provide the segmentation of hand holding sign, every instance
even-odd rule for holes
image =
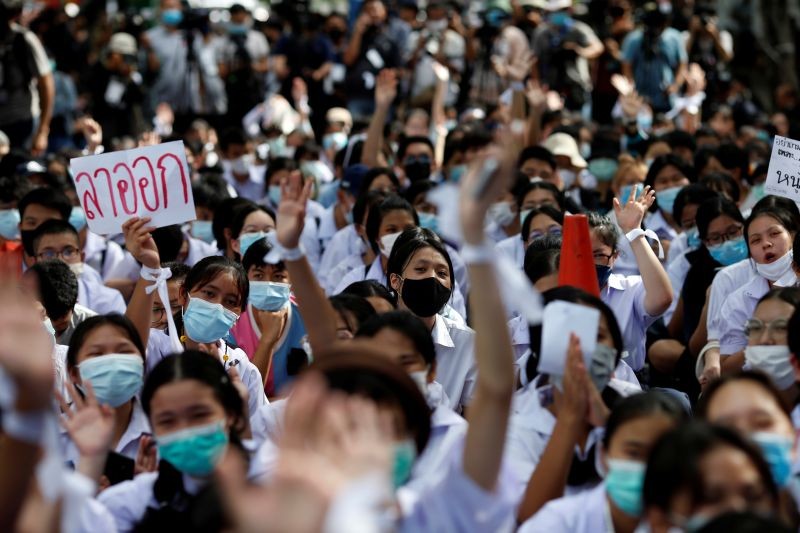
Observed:
[[[765,193],[788,198],[796,202],[800,202],[800,142],[785,137],[775,136],[765,186]]]
[[[195,220],[195,213],[190,179],[183,143],[177,141],[159,145],[72,159],[70,165],[80,203],[84,210],[90,230],[101,235],[120,233],[124,222],[133,217],[149,217],[154,228]]]

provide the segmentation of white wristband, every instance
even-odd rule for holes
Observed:
[[[306,255],[304,247],[300,242],[297,247],[290,249],[284,248],[279,244],[275,242],[275,247],[279,254],[281,260],[286,261],[297,261],[301,259]]]
[[[481,245],[464,244],[459,253],[464,263],[468,265],[471,264],[489,264],[494,263],[496,255],[496,250],[490,245],[486,243],[479,244]]]
[[[658,236],[654,231],[649,229],[645,230],[640,228],[636,228],[627,233],[626,237],[629,242],[632,242],[636,239],[642,236],[655,240],[658,244],[659,249],[658,258],[664,260],[664,252],[663,247]]]
[[[46,417],[50,414],[45,410],[41,410],[28,413],[21,413],[12,410],[3,413],[2,418],[3,432],[8,435],[18,440],[34,445],[39,445],[42,441],[45,425]]]

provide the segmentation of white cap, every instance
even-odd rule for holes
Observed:
[[[584,158],[580,155],[579,149],[577,143],[573,137],[565,133],[553,133],[541,144],[546,148],[555,156],[565,156],[569,158],[572,166],[581,169],[587,168],[587,163]]]
[[[137,46],[135,38],[131,35],[127,33],[114,33],[109,41],[108,50],[113,53],[117,53],[123,55],[137,55]]]
[[[572,0],[548,0],[543,8],[548,11],[558,11],[572,7],[573,3]]]

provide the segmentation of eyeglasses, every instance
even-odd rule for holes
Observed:
[[[766,330],[772,340],[785,339],[788,333],[788,319],[777,319],[771,322],[766,323],[758,319],[749,319],[745,325],[745,331],[748,337],[752,340],[756,340],[761,339],[765,330]]]
[[[593,253],[593,257],[595,264],[604,266],[608,266],[611,260],[615,255],[614,253],[610,254],[605,254],[598,252]]]
[[[60,258],[69,261],[79,255],[79,251],[76,247],[68,246],[59,251],[51,249],[45,249],[37,255],[37,258],[43,260],[51,260]]]
[[[529,236],[529,242],[546,235],[562,235],[562,227],[554,227],[549,229],[545,232],[539,231],[532,231]]]
[[[743,226],[740,224],[736,224],[729,226],[723,233],[714,233],[707,235],[706,243],[712,246],[721,244],[727,241],[736,239],[742,236]]]
[[[165,319],[165,315],[166,309],[163,307],[154,307],[151,312],[151,325],[156,325]],[[170,312],[174,315],[177,313],[181,306],[170,307]]]

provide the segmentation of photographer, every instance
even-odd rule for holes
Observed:
[[[716,10],[712,4],[700,4],[695,9],[695,13],[689,21],[689,31],[684,33],[689,62],[699,64],[705,73],[706,79],[706,92],[709,98],[711,102],[720,90],[720,82],[729,81],[728,64],[733,58],[733,38],[729,32],[718,28]]]
[[[167,103],[175,112],[175,131],[181,131],[195,118],[205,118],[215,126],[228,109],[224,84],[219,74],[214,43],[209,28],[207,17],[189,12],[185,13],[180,0],[161,0],[160,9],[161,24],[147,31],[142,37],[142,47],[147,51],[147,64],[150,74],[155,76],[151,89],[151,105],[154,110],[161,103]]]

